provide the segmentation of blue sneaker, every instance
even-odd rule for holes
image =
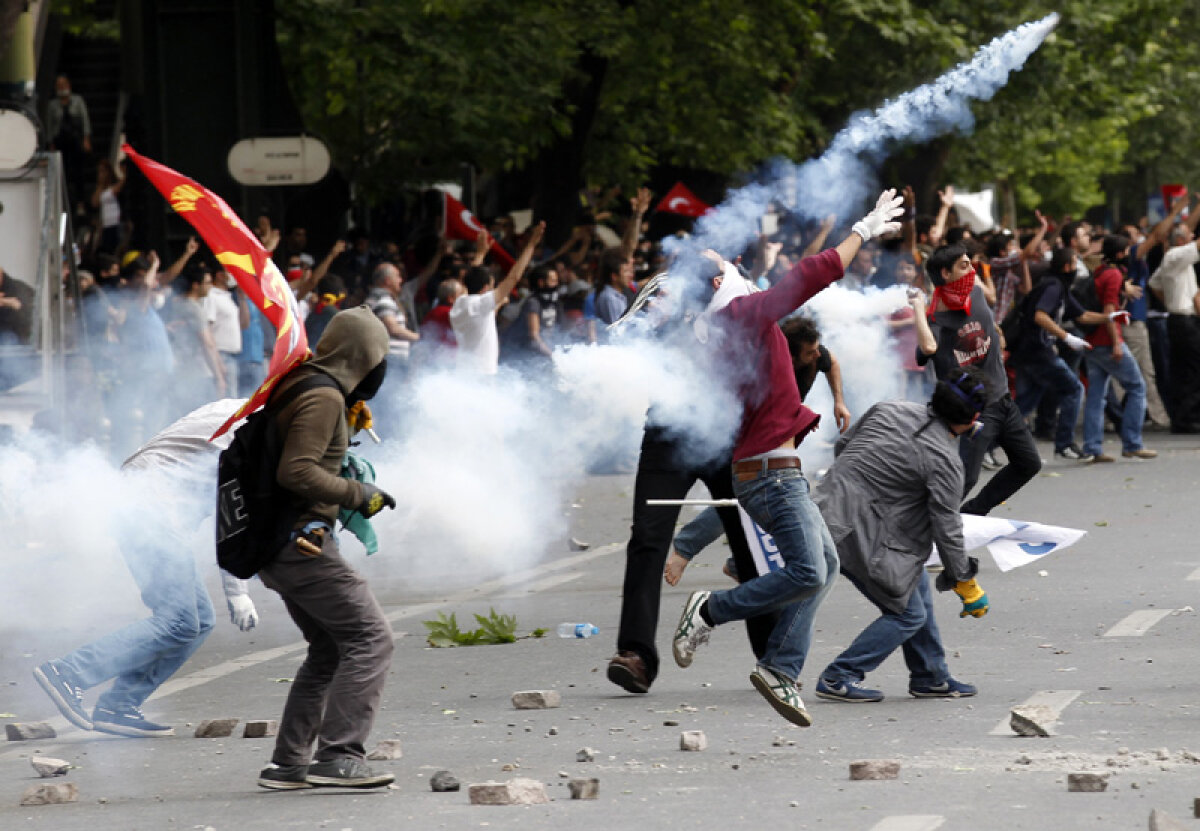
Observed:
[[[131,706],[117,710],[97,706],[93,712],[92,721],[94,730],[127,737],[162,737],[174,735],[174,729],[169,726],[155,723],[146,719],[139,708]]]
[[[863,688],[860,682],[849,682],[833,681],[820,677],[816,686],[816,693],[817,697],[829,700],[837,700],[857,703],[882,701],[884,697],[883,693],[878,690]]]
[[[959,681],[949,676],[942,684],[933,685],[917,686],[910,685],[909,690],[910,695],[920,698],[958,698],[976,696],[977,688],[972,685]]]
[[[48,661],[33,670],[34,678],[51,699],[65,718],[77,727],[86,730],[91,730],[93,726],[84,707],[82,689],[71,675],[60,668],[56,661]]]

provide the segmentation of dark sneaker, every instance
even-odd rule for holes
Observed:
[[[360,759],[347,757],[338,759],[311,763],[307,769],[306,782],[312,786],[321,787],[375,788],[388,785],[394,781],[394,776],[391,772],[375,773]]]
[[[1077,445],[1072,444],[1055,451],[1055,456],[1066,460],[1086,462],[1092,461],[1094,457],[1092,455],[1084,453]]]
[[[818,680],[816,688],[816,694],[819,698],[859,703],[864,702],[876,702],[884,700],[882,691],[863,688],[860,682],[834,682],[823,677]]]
[[[257,784],[262,788],[282,790],[307,789],[314,787],[305,780],[309,765],[279,765],[271,763],[260,772]]]
[[[751,683],[779,714],[789,721],[801,727],[811,726],[812,720],[804,706],[799,694],[799,685],[789,678],[769,668],[759,665],[750,676]]]
[[[82,688],[75,684],[73,679],[58,667],[53,660],[38,666],[33,672],[35,679],[67,720],[79,728],[86,730],[93,730],[93,724],[87,713],[83,703]]]
[[[957,698],[974,696],[978,693],[975,686],[950,678],[938,685],[914,686],[909,687],[910,695],[920,698]]]
[[[707,643],[713,627],[705,623],[700,613],[701,607],[711,594],[711,591],[697,591],[690,595],[683,611],[673,639],[673,653],[677,664],[682,668],[688,668],[693,660],[695,651],[700,645]]]
[[[607,676],[610,681],[631,693],[647,693],[651,685],[644,660],[636,653],[631,651],[621,651],[609,661],[607,671]]]
[[[128,737],[165,737],[174,735],[174,729],[169,726],[155,723],[146,719],[138,707],[131,707],[115,710],[97,706],[92,715],[93,730]]]

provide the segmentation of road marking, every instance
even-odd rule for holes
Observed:
[[[945,817],[934,815],[910,815],[887,817],[872,827],[871,831],[935,831],[942,826],[945,821]]]
[[[1019,706],[1038,706],[1047,707],[1053,714],[1053,720],[1058,720],[1063,710],[1083,693],[1078,690],[1048,690],[1037,692]],[[1006,717],[990,731],[988,735],[1009,736],[1016,735],[1010,725],[1011,714]]]
[[[518,591],[509,592],[496,596],[500,598],[512,598],[547,590],[581,578],[582,574],[577,572],[557,575],[552,575],[534,583]]]
[[[1104,637],[1131,637],[1142,636],[1152,627],[1164,618],[1173,613],[1174,609],[1147,609],[1133,612],[1113,626],[1110,630],[1104,633]]]
[[[556,560],[491,580],[433,601],[407,606],[387,614],[387,619],[392,622],[434,612],[445,607],[478,599],[541,577],[528,588],[528,592],[541,591],[567,581],[547,575],[580,566],[594,559],[624,550],[625,543],[613,543],[588,552]],[[148,700],[154,701],[272,660],[302,651],[308,647],[304,640],[256,652],[172,679],[163,684]],[[581,575],[561,575],[573,579]]]
[[[1185,580],[1192,581],[1200,581],[1200,567],[1191,572]]]

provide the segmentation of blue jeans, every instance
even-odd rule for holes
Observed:
[[[238,372],[236,376],[237,397],[250,398],[266,379],[266,361],[252,361],[238,360]],[[234,397],[232,393],[227,392],[230,397]]]
[[[1082,448],[1085,454],[1099,454],[1102,450],[1105,395],[1110,377],[1115,378],[1126,392],[1121,421],[1120,434],[1123,452],[1132,452],[1142,448],[1142,428],[1145,415],[1145,386],[1135,358],[1127,348],[1123,348],[1121,360],[1114,360],[1111,346],[1097,346],[1086,355],[1086,367],[1088,386],[1084,415],[1084,443]]]
[[[840,654],[822,673],[822,678],[839,683],[854,683],[862,681],[866,674],[881,665],[897,648],[901,648],[910,674],[910,687],[939,685],[950,677],[935,618],[928,577],[923,572],[903,613],[890,611],[875,603],[883,614],[864,629],[847,649]],[[870,600],[860,581],[847,573],[847,578]]]
[[[1074,432],[1084,391],[1083,384],[1062,358],[1055,354],[1051,359],[1019,364],[1017,368],[1016,403],[1022,416],[1028,416],[1036,407],[1045,392],[1053,392],[1057,397],[1059,408],[1054,438],[1055,452],[1060,451],[1074,443]]]
[[[714,623],[718,624],[776,611],[780,613],[759,664],[794,680],[798,679],[811,644],[816,611],[836,580],[840,563],[832,538],[817,508],[810,498],[808,482],[797,468],[770,471],[747,482],[734,481],[735,495],[750,517],[773,537],[785,564],[782,569],[757,577],[728,590],[713,592],[708,602],[708,612]]]
[[[150,617],[128,625],[75,650],[58,661],[81,688],[88,689],[115,677],[113,685],[98,698],[97,706],[118,710],[140,705],[187,661],[214,626],[214,611],[193,553],[183,537],[171,527],[170,521],[150,510],[141,509],[118,529],[122,542],[122,554],[141,591],[142,600],[152,613]]]
[[[681,529],[674,539],[674,547],[677,553],[689,561],[724,533],[724,529],[720,516],[714,506],[705,508]]]

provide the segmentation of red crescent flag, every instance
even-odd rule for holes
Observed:
[[[673,213],[693,217],[700,217],[712,208],[700,200],[681,182],[677,182],[654,209],[658,212]]]
[[[283,276],[259,241],[221,198],[192,180],[167,167],[142,156],[125,143],[123,150],[168,201],[173,209],[192,225],[225,269],[233,276],[250,301],[260,309],[275,328],[277,335],[265,382],[214,434],[212,439],[221,435],[235,422],[265,404],[271,390],[285,373],[309,355],[305,328],[300,324],[296,299]]]
[[[446,239],[475,240],[483,227],[472,213],[460,202],[448,193],[443,191],[444,200],[443,221],[443,233]],[[489,234],[488,238],[490,251],[505,268],[511,268],[516,260]]]

